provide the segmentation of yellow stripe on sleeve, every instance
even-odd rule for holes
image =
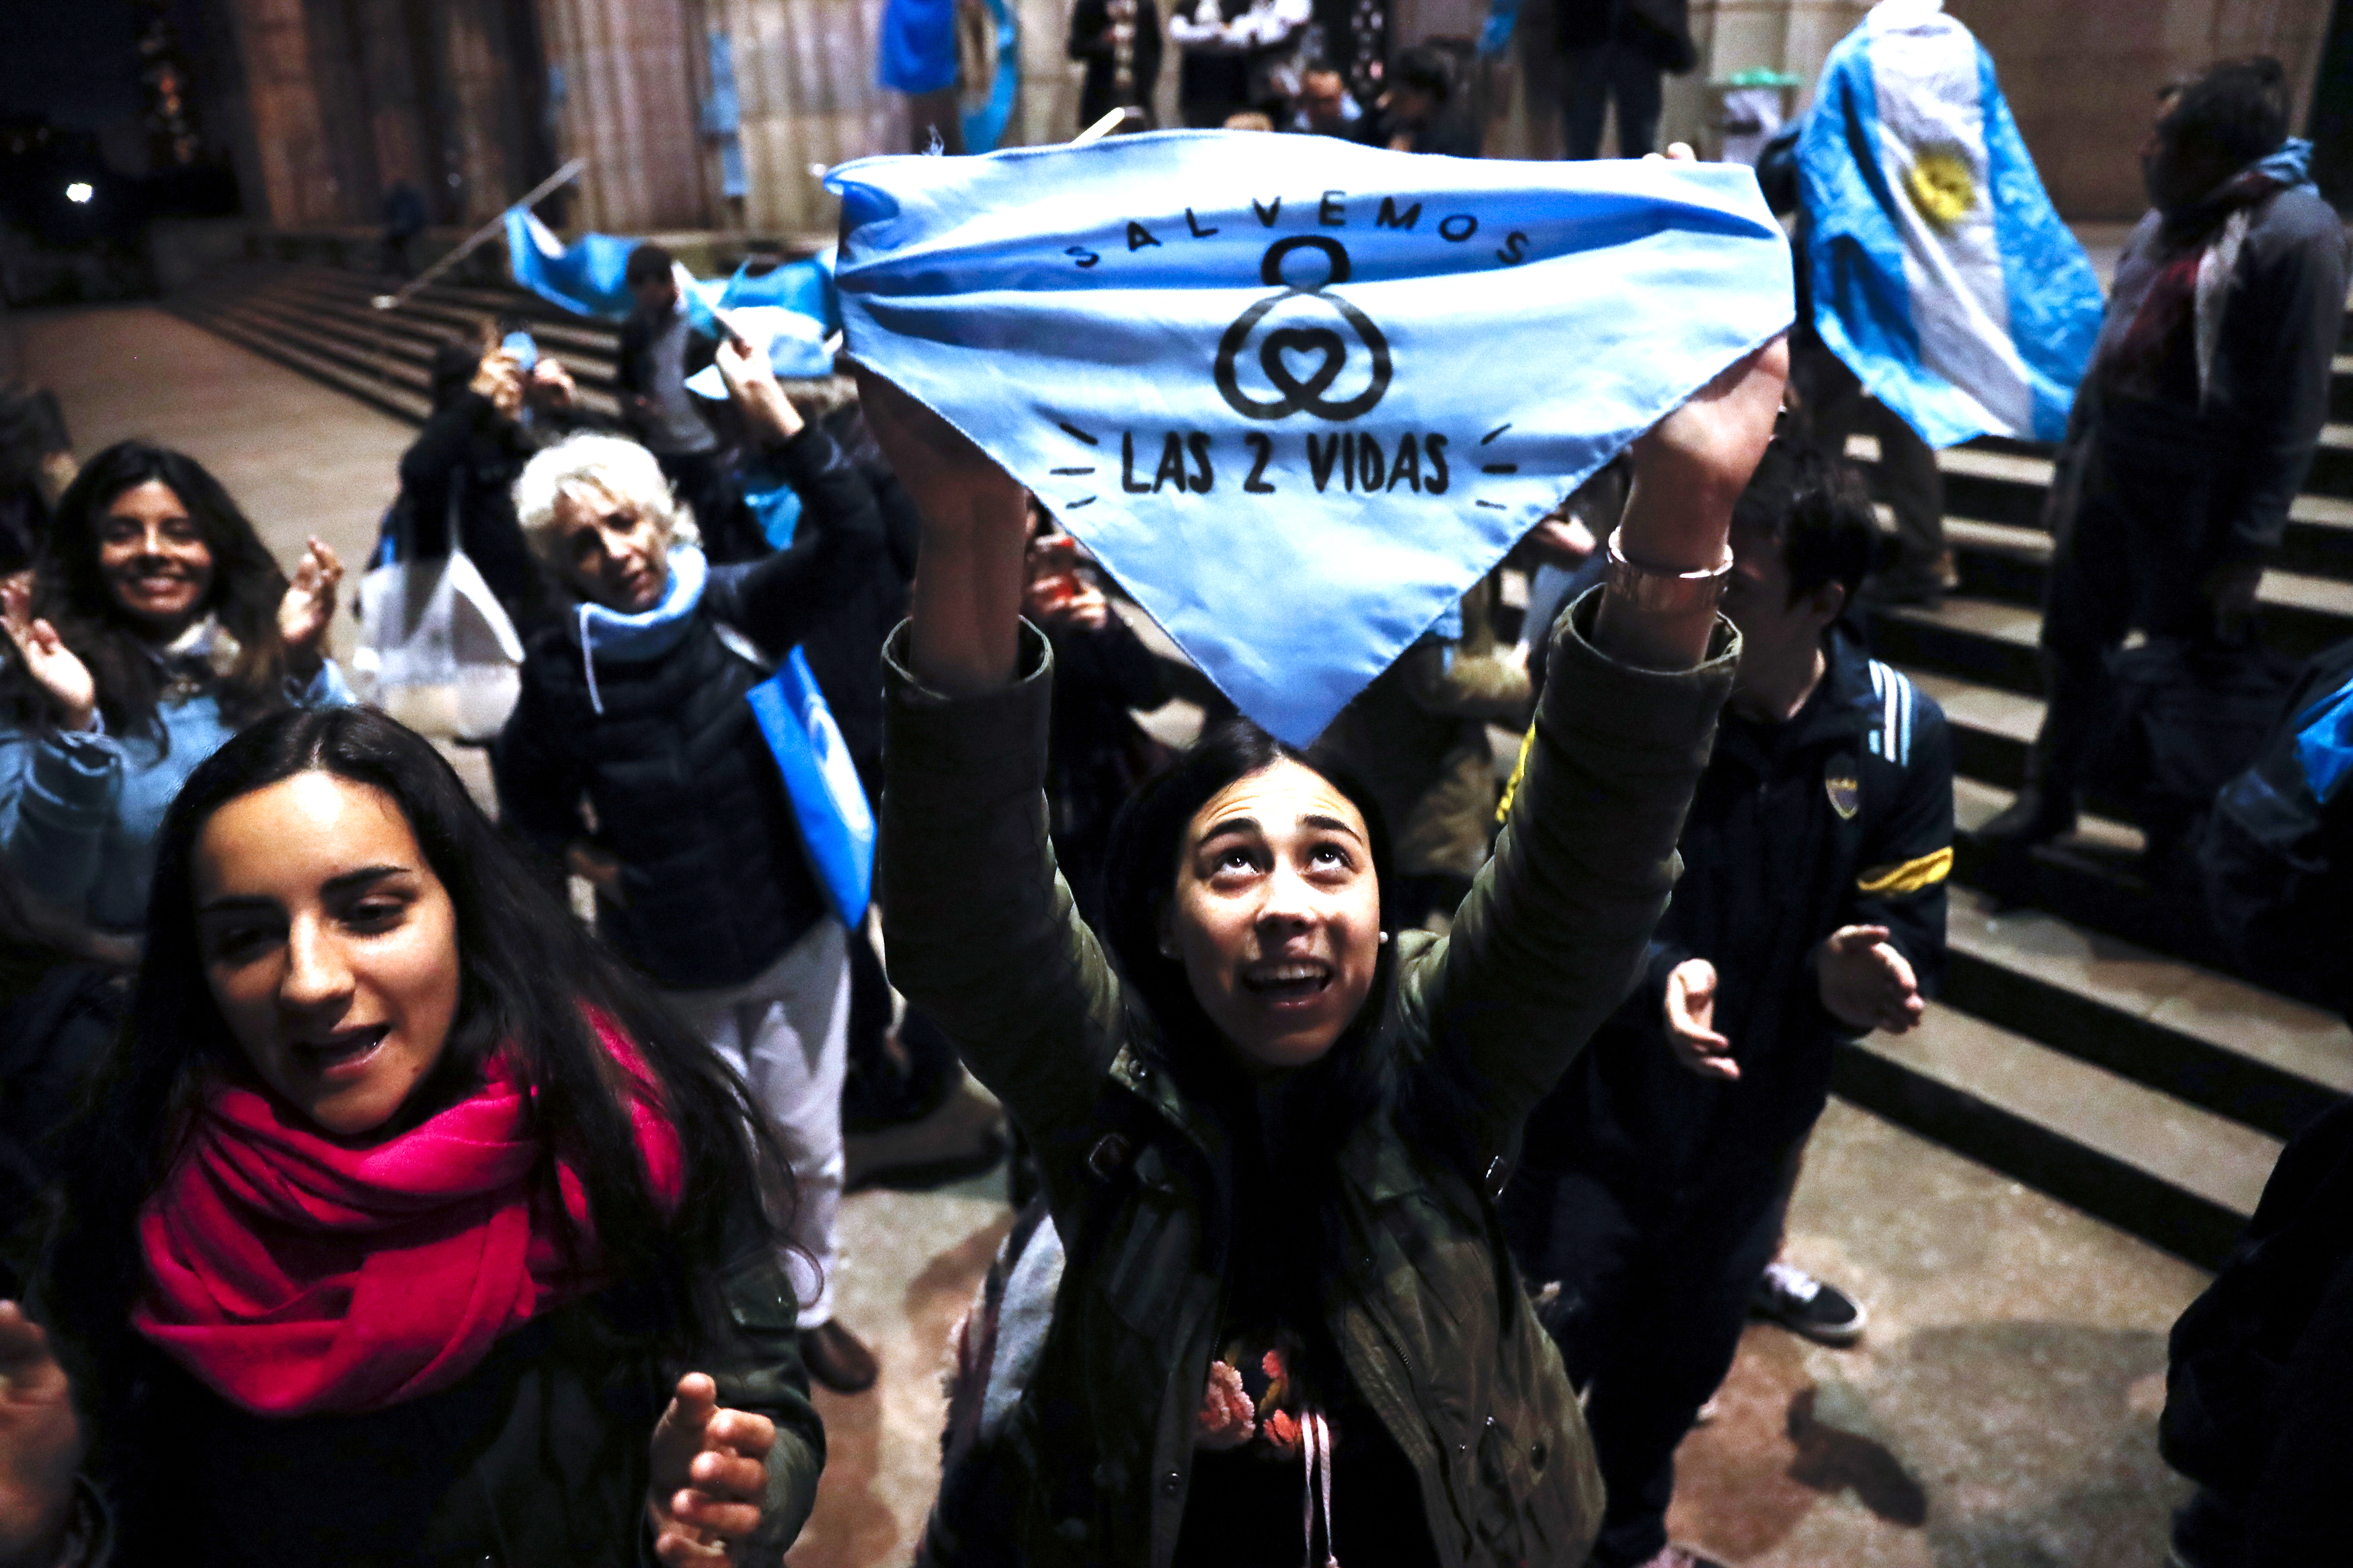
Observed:
[[[1535,726],[1532,721],[1525,731],[1513,769],[1507,780],[1496,813],[1496,821],[1499,826],[1505,822],[1518,788],[1524,777],[1533,745]]]
[[[1955,851],[1948,846],[1932,853],[1894,865],[1872,868],[1857,878],[1857,891],[1867,896],[1902,896],[1916,893],[1945,879],[1952,869]]]

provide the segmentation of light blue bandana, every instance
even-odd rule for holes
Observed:
[[[1288,742],[1305,742],[1577,483],[1721,371],[1788,325],[1793,310],[1788,246],[1746,167],[1645,163],[1491,163],[1388,153],[1323,137],[1238,132],[1167,132],[975,157],[870,157],[828,176],[845,205],[837,280],[849,353],[951,420],[1038,495],[1243,711]]]

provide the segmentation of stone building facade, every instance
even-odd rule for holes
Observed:
[[[282,228],[375,224],[396,182],[424,191],[435,223],[484,222],[568,156],[589,160],[577,192],[546,209],[558,223],[638,234],[714,228],[777,236],[823,231],[833,218],[814,171],[863,153],[906,150],[912,135],[903,101],[876,84],[876,40],[884,0],[207,0],[234,71],[240,172],[252,216]],[[1947,0],[1993,52],[2025,136],[2062,210],[2077,218],[2129,218],[2141,208],[2136,148],[2158,83],[2216,55],[2270,51],[2286,61],[2306,102],[2330,14],[2327,0]],[[1829,48],[1869,9],[1869,0],[1691,0],[1699,68],[1669,84],[1665,134],[1707,144],[1715,81],[1752,66],[1788,71],[1810,83]],[[1508,58],[1482,69],[1492,156],[1556,157],[1559,148],[1558,65],[1551,45],[1551,0],[1522,0],[1519,32]],[[1075,131],[1076,72],[1064,55],[1068,0],[1009,0],[1020,25],[1021,87],[1008,142],[1055,141]],[[1475,35],[1485,0],[1392,0],[1392,37],[1399,47],[1428,37]],[[1174,50],[1161,81],[1164,111],[1173,107]]]

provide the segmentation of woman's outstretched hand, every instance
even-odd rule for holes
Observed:
[[[656,1532],[656,1555],[664,1564],[733,1563],[742,1562],[742,1549],[759,1528],[767,1483],[765,1461],[776,1437],[775,1425],[767,1416],[719,1407],[715,1383],[706,1374],[690,1372],[679,1380],[673,1399],[653,1433],[648,1507]]]
[[[94,679],[89,668],[67,647],[51,622],[30,615],[30,576],[19,576],[0,585],[0,621],[30,677],[49,694],[62,710],[63,729],[76,731],[89,730],[95,715],[97,700]]]
[[[860,365],[856,374],[865,422],[917,508],[923,523],[918,571],[913,596],[910,659],[913,674],[948,695],[973,695],[1004,686],[1015,674],[1020,607],[1027,581],[1028,496],[1020,485],[961,432],[893,384]]]
[[[311,535],[280,603],[278,615],[280,634],[298,674],[314,673],[324,657],[324,637],[335,611],[336,595],[345,570],[334,552],[320,539]]]
[[[83,1458],[84,1445],[68,1377],[48,1349],[46,1334],[14,1301],[0,1301],[0,1563],[47,1563],[60,1556],[71,1520],[74,1477]]]

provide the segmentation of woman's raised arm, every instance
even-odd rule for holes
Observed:
[[[974,696],[1003,687],[1015,674],[1028,529],[1025,492],[1022,487],[959,431],[888,382],[861,367],[856,372],[863,415],[880,447],[914,502],[923,522],[911,616],[909,670],[925,684],[948,696]]]

